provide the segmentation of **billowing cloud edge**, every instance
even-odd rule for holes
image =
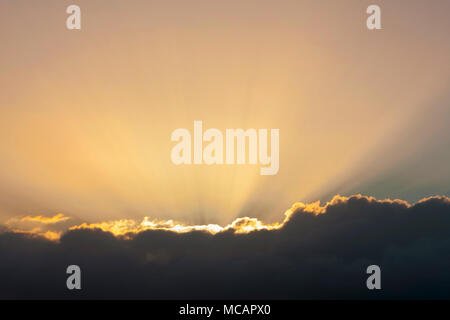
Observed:
[[[224,232],[231,232],[235,234],[245,234],[265,230],[270,231],[282,229],[297,215],[302,213],[315,216],[325,214],[331,209],[340,205],[344,205],[356,200],[362,200],[373,205],[384,205],[397,206],[405,209],[424,204],[435,200],[450,204],[450,198],[443,195],[432,196],[424,198],[415,203],[411,204],[406,201],[398,199],[384,199],[380,200],[373,197],[356,194],[348,196],[335,195],[332,199],[323,205],[318,201],[310,203],[296,202],[284,213],[284,219],[280,222],[270,224],[266,224],[258,219],[249,217],[241,217],[236,219],[226,226],[221,226],[217,224],[193,225],[189,225],[173,220],[164,220],[152,219],[146,216],[140,222],[132,219],[122,219],[91,223],[85,222],[68,226],[65,230],[52,229],[52,226],[70,219],[61,213],[51,217],[37,216],[28,216],[21,218],[14,218],[7,221],[0,232],[8,232],[17,233],[33,237],[42,237],[52,241],[59,241],[62,235],[67,232],[75,230],[99,230],[113,234],[116,237],[130,239],[142,232],[152,230],[159,230],[177,233],[187,233],[197,231],[201,231],[209,233],[213,235]],[[45,228],[38,226],[31,228],[26,228],[23,224],[29,222],[45,225]]]

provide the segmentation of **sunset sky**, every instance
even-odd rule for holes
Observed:
[[[236,299],[450,299],[450,0],[49,0],[0,0],[0,299],[158,299]],[[172,141],[172,132],[185,128],[193,135],[195,121],[201,121],[204,132],[212,127],[224,134],[229,129],[279,130],[279,171],[273,175],[260,175],[263,164],[175,164],[171,154],[178,141]],[[368,30],[366,10],[370,4],[381,7],[381,30]],[[69,30],[66,26],[69,5],[81,7],[81,30]],[[376,266],[382,287],[370,287],[368,269]],[[70,287],[71,270],[79,270],[79,287]]]
[[[236,218],[247,216],[269,223],[283,222],[285,210],[296,202],[329,201],[335,195],[362,194],[379,198],[399,198],[412,203],[430,195],[450,195],[450,82],[449,1],[381,1],[383,30],[369,31],[366,27],[366,7],[375,1],[129,1],[41,1],[36,7],[26,0],[0,1],[0,136],[0,224],[38,216],[51,218],[59,214],[79,223],[95,223],[123,219],[172,219],[188,224],[231,224]],[[280,170],[276,176],[261,176],[257,165],[175,166],[170,159],[172,131],[178,128],[192,129],[194,120],[202,120],[205,128],[280,128]],[[65,28],[66,7],[74,2],[81,7],[83,28],[79,31],[70,31]]]

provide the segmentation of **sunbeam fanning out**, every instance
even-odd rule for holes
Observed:
[[[185,299],[263,299],[268,311],[273,300],[320,299],[450,299],[450,0],[286,0],[272,1],[250,0],[45,0],[0,0],[0,299],[157,299],[174,299],[175,311],[164,303],[164,318],[215,318],[222,310],[206,303],[178,305]],[[223,316],[247,318],[235,310],[248,306],[240,302],[224,311]],[[151,300],[142,305],[152,318]],[[286,319],[291,317],[268,314],[267,319]],[[299,314],[302,306],[295,305],[294,314]]]
[[[338,5],[335,1],[285,1],[280,4],[260,2],[256,15],[253,6],[238,3],[199,1],[198,5],[177,1],[177,6],[149,1],[135,1],[132,11],[126,1],[118,2],[105,13],[104,1],[79,1],[86,13],[86,29],[74,33],[59,27],[64,4],[44,3],[30,10],[24,1],[0,2],[1,61],[7,61],[0,74],[0,222],[16,216],[54,215],[57,211],[82,221],[140,220],[146,215],[161,221],[183,221],[188,225],[226,224],[238,217],[249,216],[271,223],[278,221],[278,213],[294,201],[329,200],[333,194],[367,193],[382,197],[396,196],[412,202],[433,194],[448,194],[450,181],[448,144],[449,64],[450,47],[446,33],[450,26],[447,17],[448,1],[435,1],[432,7],[417,1],[408,2],[428,25],[416,24],[397,1],[384,4],[386,31],[369,32],[357,17],[366,11],[360,0]],[[178,128],[191,128],[196,119],[224,133],[229,129],[279,128],[279,169],[274,175],[260,176],[260,166],[240,164],[176,166],[171,160],[171,151],[176,143],[171,140],[171,133]],[[30,27],[34,16],[44,17],[39,28]]]

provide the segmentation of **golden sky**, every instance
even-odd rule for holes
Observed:
[[[368,31],[365,24],[367,6],[375,1],[112,1],[106,0],[44,1],[31,5],[29,0],[0,1],[0,222],[16,217],[53,216],[59,213],[88,222],[123,219],[140,219],[145,216],[201,224],[211,223],[230,224],[236,217],[249,216],[271,222],[280,221],[284,210],[297,201],[329,200],[332,194],[358,192],[385,197],[395,196],[411,201],[434,194],[449,194],[449,117],[450,43],[448,38],[450,3],[446,1],[381,1],[383,31]],[[202,120],[205,128],[280,128],[280,170],[276,176],[259,176],[259,166],[176,166],[170,161],[171,132],[179,127],[192,130],[193,120]],[[82,31],[70,31],[65,28],[66,7],[75,1],[82,9]]]

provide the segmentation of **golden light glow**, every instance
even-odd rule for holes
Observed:
[[[278,223],[266,225],[262,222],[255,218],[245,217],[237,219],[230,224],[223,227],[217,224],[199,225],[187,225],[171,220],[150,220],[147,216],[139,223],[131,219],[88,224],[86,222],[79,225],[70,227],[69,230],[84,229],[99,229],[106,232],[110,232],[117,236],[125,236],[128,234],[134,234],[148,230],[162,230],[180,233],[184,233],[194,231],[204,231],[213,234],[225,231],[230,230],[238,234],[261,230],[271,230],[280,228],[283,225]]]
[[[41,236],[53,241],[58,241],[63,233],[68,230],[97,229],[111,233],[115,236],[129,239],[138,233],[150,230],[160,230],[178,233],[184,233],[194,231],[203,231],[212,234],[216,234],[221,232],[230,231],[236,234],[245,234],[262,230],[275,230],[280,229],[296,214],[301,212],[316,215],[324,214],[330,206],[335,206],[340,204],[344,204],[352,199],[364,199],[370,203],[387,204],[395,204],[409,208],[413,205],[401,199],[385,199],[379,200],[373,197],[357,194],[348,197],[337,195],[323,205],[318,201],[306,204],[301,202],[294,203],[291,208],[285,211],[284,218],[281,222],[267,224],[255,218],[245,217],[237,218],[231,223],[225,226],[221,226],[217,224],[197,225],[190,225],[172,220],[165,220],[151,219],[145,216],[140,222],[132,219],[123,219],[104,222],[92,223],[82,223],[71,226],[64,230],[44,230],[39,227],[28,229],[24,226],[18,226],[17,224],[13,227],[9,226],[9,231],[17,233],[22,233],[34,236]],[[417,204],[434,198],[444,200],[450,203],[450,198],[443,196],[431,196],[418,201]],[[14,219],[15,222],[25,223],[29,219]],[[40,217],[45,221],[52,218]],[[52,227],[55,225],[46,225]]]
[[[52,217],[37,216],[31,217],[32,216],[27,216],[21,219],[22,222],[27,221],[37,222],[45,224],[52,224],[61,222],[70,219],[70,218],[65,216],[61,213],[58,213],[58,214]]]
[[[336,193],[351,194],[358,192],[387,196],[404,197],[385,191],[389,185],[361,188],[397,166],[409,170],[390,183],[391,190],[403,190],[411,202],[423,197],[427,186],[411,186],[425,182],[436,187],[433,193],[447,192],[448,157],[421,157],[422,173],[412,165],[404,165],[427,145],[447,145],[437,136],[448,137],[435,129],[449,126],[430,104],[437,98],[447,94],[450,79],[447,11],[423,2],[415,10],[418,16],[414,20],[397,1],[387,1],[383,8],[397,21],[387,32],[368,32],[364,24],[365,11],[361,1],[257,1],[253,4],[245,1],[118,1],[112,7],[109,0],[78,0],[85,18],[82,29],[73,33],[65,28],[65,5],[63,1],[46,1],[33,8],[19,1],[0,1],[1,40],[0,115],[0,224],[24,214],[26,222],[48,226],[62,221],[95,222],[117,234],[149,228],[219,232],[228,228],[241,232],[276,227],[280,212],[297,199],[305,202],[328,199]],[[171,162],[171,132],[179,127],[191,129],[194,120],[202,120],[206,129],[280,129],[280,170],[276,176],[260,176],[258,166],[247,165],[177,166]],[[304,210],[320,211],[320,205],[311,203]],[[411,172],[418,174],[412,183],[404,180]],[[43,218],[63,211],[66,216]],[[448,111],[448,100],[441,104]],[[432,10],[443,16],[438,20]]]
[[[61,232],[48,231],[42,232],[40,228],[36,228],[31,230],[14,229],[8,230],[11,232],[20,234],[24,234],[28,235],[32,237],[42,237],[52,241],[58,241],[63,233]]]

